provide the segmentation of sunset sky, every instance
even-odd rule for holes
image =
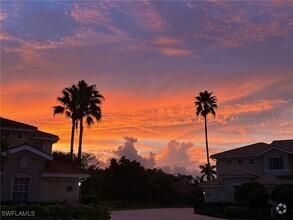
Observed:
[[[60,137],[60,141],[53,146],[55,150],[69,150],[71,124],[69,119],[62,115],[53,117],[52,106],[57,105],[56,99],[64,88],[72,85],[83,79],[89,84],[95,84],[100,93],[106,97],[102,105],[103,117],[101,122],[84,131],[83,151],[95,153],[101,161],[107,163],[107,158],[116,157],[126,154],[129,158],[138,160],[148,167],[161,167],[170,172],[194,173],[200,164],[206,163],[203,119],[195,117],[194,97],[202,90],[213,91],[218,100],[217,116],[208,118],[210,152],[214,153],[256,142],[271,142],[276,139],[293,139],[293,2],[275,1],[211,1],[143,1],[139,2],[111,1],[104,2],[76,1],[1,1],[1,116],[37,126],[41,130],[56,134]]]

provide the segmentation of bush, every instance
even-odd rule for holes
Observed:
[[[18,213],[20,211],[34,211],[36,219],[60,219],[64,220],[69,219],[87,219],[110,220],[110,212],[108,208],[97,206],[93,206],[82,204],[73,205],[65,204],[39,205],[41,204],[17,204],[13,205],[7,205],[1,206],[1,211],[15,211]]]
[[[205,203],[204,203],[200,206],[205,207],[216,207],[225,208],[229,206],[242,206],[246,204],[242,202],[207,202]]]
[[[257,188],[257,189],[249,193],[247,201],[248,201],[249,206],[258,208],[262,208],[266,206],[269,200],[269,194],[266,190],[261,188]]]
[[[264,189],[266,188],[262,185],[258,183],[251,182],[249,183],[245,183],[240,186],[239,187],[236,191],[234,197],[235,197],[235,201],[247,202],[249,194],[253,191],[257,189],[258,188]]]
[[[271,199],[276,202],[281,202],[279,196],[280,191],[285,188],[288,189],[293,189],[293,185],[291,184],[281,184],[274,188],[271,194]]]
[[[198,207],[200,208],[196,208],[195,211],[196,214],[205,215],[215,217],[222,218],[226,217],[224,215],[224,208],[218,207]]]
[[[293,206],[293,185],[291,184],[281,184],[283,185],[279,185],[272,191],[271,195],[271,199],[276,202],[279,203],[284,203],[290,206]]]
[[[81,195],[80,202],[80,203],[85,204],[96,204],[98,203],[98,199],[97,196],[93,195],[83,195],[82,197]]]
[[[243,218],[252,219],[257,217],[257,213],[253,209],[243,206],[233,206],[225,208],[224,212],[225,214],[225,218]]]

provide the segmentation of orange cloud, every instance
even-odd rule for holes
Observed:
[[[189,50],[180,49],[174,48],[161,48],[159,49],[158,49],[160,53],[161,53],[168,56],[184,56],[193,54],[193,51]]]
[[[179,43],[180,41],[179,39],[170,37],[159,37],[161,38],[157,38],[154,42],[155,44],[162,45],[170,45]]]

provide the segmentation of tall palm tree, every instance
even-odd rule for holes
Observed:
[[[75,129],[77,125],[78,107],[78,96],[79,96],[78,92],[78,88],[74,85],[71,85],[73,86],[64,89],[61,96],[57,98],[57,101],[62,105],[54,106],[53,107],[53,112],[54,116],[57,114],[65,114],[66,117],[71,118],[72,123],[71,134],[70,154],[70,155],[72,159],[73,154],[74,144],[74,139]]]
[[[204,164],[206,165],[201,165],[198,167],[202,170],[201,171],[202,176],[200,178],[200,182],[203,182],[205,177],[207,177],[207,180],[209,175],[211,179],[215,179],[216,177],[217,172],[216,172],[215,168],[216,170],[216,166],[212,165],[211,167],[209,164]]]
[[[204,92],[200,92],[198,96],[195,97],[196,101],[195,104],[196,108],[196,112],[197,118],[200,114],[201,115],[204,117],[205,125],[205,136],[206,144],[207,162],[208,166],[210,167],[209,156],[208,139],[207,132],[207,115],[211,114],[215,116],[216,115],[215,110],[217,107],[217,98],[214,96],[212,96],[213,92],[209,92],[205,90]],[[207,180],[209,180],[211,179],[211,175],[209,173],[207,176]]]
[[[88,126],[92,126],[90,125],[94,124],[94,120],[95,118],[97,122],[101,120],[102,116],[101,108],[102,100],[104,100],[104,97],[96,89],[96,85],[91,85],[89,86],[84,80],[80,80],[82,81],[79,81],[77,86],[79,91],[79,105],[78,116],[80,133],[79,134],[79,140],[78,157],[78,161],[82,160],[81,159],[82,146],[83,132],[83,122],[84,118],[87,125]]]

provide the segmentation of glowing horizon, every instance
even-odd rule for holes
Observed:
[[[99,91],[106,98],[102,105],[103,120],[84,131],[83,151],[93,152],[104,161],[108,158],[114,156],[119,146],[123,145],[125,135],[139,140],[134,145],[140,156],[148,158],[150,152],[155,152],[156,166],[172,166],[179,165],[191,171],[198,168],[198,164],[205,163],[205,152],[204,125],[202,119],[195,116],[194,97],[204,90],[213,91],[218,100],[217,116],[208,118],[209,145],[212,154],[217,152],[257,142],[271,142],[276,139],[293,139],[293,107],[292,96],[293,92],[292,63],[293,53],[292,42],[293,32],[292,3],[283,1],[257,2],[231,2],[217,1],[195,2],[191,1],[161,2],[144,1],[140,2],[28,2],[12,1],[1,3],[1,116],[37,126],[41,130],[60,136],[60,141],[54,145],[54,149],[69,151],[71,125],[70,120],[61,115],[53,117],[52,106],[57,105],[56,99],[64,88],[72,85],[83,79],[89,84],[96,84]],[[178,160],[172,156],[175,151],[179,155]]]

